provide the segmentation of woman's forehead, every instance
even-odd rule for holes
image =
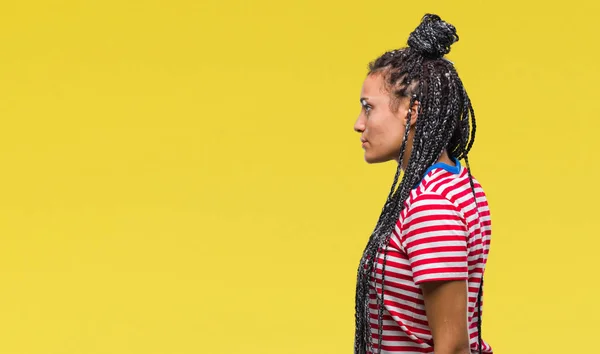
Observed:
[[[388,97],[388,94],[385,89],[382,75],[377,74],[373,74],[367,76],[364,81],[361,92],[361,97],[367,99],[375,99],[379,98],[380,99],[384,97]]]

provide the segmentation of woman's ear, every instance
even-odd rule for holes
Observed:
[[[418,114],[420,102],[419,101],[415,101],[412,107],[410,107],[410,118],[411,116],[410,126],[413,127],[416,123],[417,117],[418,119]]]

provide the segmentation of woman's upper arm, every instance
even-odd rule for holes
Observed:
[[[467,315],[467,281],[463,280],[453,280],[449,281],[438,281],[422,283],[421,286],[423,294],[428,323],[433,337],[435,354],[466,354],[470,353],[470,348]]]

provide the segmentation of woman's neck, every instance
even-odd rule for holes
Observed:
[[[450,158],[446,150],[444,150],[437,162],[439,162],[447,164],[451,166],[455,166],[455,162]]]
[[[446,150],[444,150],[438,159],[435,163],[441,162],[451,166],[456,166],[455,162],[451,159]],[[406,171],[407,166],[408,162],[408,158],[405,158],[403,162],[402,171]]]

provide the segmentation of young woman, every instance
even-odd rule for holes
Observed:
[[[468,153],[474,142],[476,124],[473,107],[453,64],[443,57],[458,38],[455,28],[436,15],[426,14],[417,28],[410,34],[407,47],[387,52],[370,64],[360,97],[362,109],[353,129],[360,134],[365,159],[369,164],[397,160],[398,167],[391,190],[375,228],[367,244],[360,262],[357,280],[355,353],[424,353],[447,354],[492,353],[492,349],[481,337],[481,317],[483,276],[490,244],[491,220],[485,193],[469,171]]]

